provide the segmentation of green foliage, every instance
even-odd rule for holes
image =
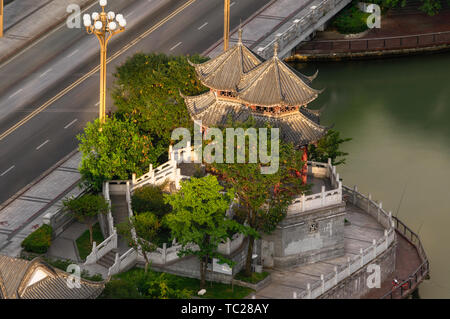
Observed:
[[[269,274],[268,272],[262,272],[261,273],[253,272],[250,277],[245,274],[245,271],[240,271],[235,277],[235,279],[253,284],[255,284],[265,279]]]
[[[113,277],[113,279],[107,283],[103,292],[100,298],[107,299],[189,299],[193,292],[183,287],[174,286],[174,279],[176,276],[151,271],[149,272],[144,272],[140,269],[133,269],[129,271]]]
[[[121,66],[117,68],[115,88],[113,95],[114,102],[118,109],[116,115],[124,119],[129,119],[136,124],[140,131],[152,137],[156,145],[160,146],[165,150],[169,146],[171,133],[177,127],[192,127],[192,123],[183,99],[178,92],[188,95],[196,95],[208,90],[197,80],[194,68],[189,64],[186,56],[170,56],[154,53],[148,54],[138,53],[131,57]],[[196,55],[189,58],[192,62],[199,63],[207,60],[204,58]]]
[[[181,298],[185,299],[189,298],[198,291],[199,283],[199,279],[187,278],[165,273],[164,274],[152,271],[146,273],[141,269],[135,268],[126,272],[118,274],[112,277],[112,280],[108,282],[100,298],[111,299],[134,299],[177,298]],[[229,299],[240,299],[249,295],[253,290],[249,288],[218,283],[212,283],[207,288],[207,293],[200,298]],[[163,286],[169,287],[163,295],[160,282],[163,282]]]
[[[309,160],[324,163],[328,162],[328,158],[331,158],[333,165],[337,165],[344,164],[346,160],[344,156],[348,156],[348,153],[341,151],[340,148],[341,144],[353,140],[350,138],[341,138],[339,131],[330,130],[326,133],[328,134],[318,141],[317,145],[312,144],[308,146],[308,156]],[[344,158],[338,159],[338,157],[344,157]]]
[[[80,275],[82,276],[80,277],[86,280],[97,282],[100,282],[104,280],[101,274],[98,273],[94,275],[90,275],[88,271],[84,270],[83,270]]]
[[[71,198],[63,200],[63,206],[66,211],[74,216],[76,220],[87,225],[89,229],[90,239],[91,246],[93,242],[93,225],[96,223],[98,214],[106,214],[108,211],[109,205],[104,198],[100,195],[86,194],[78,198]]]
[[[419,10],[421,10],[431,16],[436,15],[442,7],[442,5],[441,1],[437,0],[422,0],[423,3]]]
[[[21,245],[26,251],[35,253],[42,254],[46,253],[51,244],[52,234],[52,227],[48,225],[44,224],[43,225],[26,237],[23,241]]]
[[[177,193],[166,195],[166,202],[172,206],[173,212],[165,216],[165,222],[171,230],[173,236],[183,247],[180,252],[180,256],[187,255],[196,255],[200,260],[201,285],[204,286],[206,274],[206,268],[209,258],[217,258],[221,262],[233,266],[233,262],[225,258],[217,252],[218,245],[229,237],[229,230],[232,229],[242,233],[247,233],[250,229],[226,217],[225,213],[234,197],[234,193],[232,189],[222,195],[223,187],[218,182],[215,176],[210,175],[202,178],[191,178],[191,180],[181,182],[181,190]],[[188,244],[196,244],[200,250],[192,250]]]
[[[165,203],[163,193],[160,187],[155,186],[151,185],[148,185],[137,189],[134,193],[132,197],[132,208],[135,213],[139,214],[143,212],[151,212],[161,218],[162,217],[171,211],[171,206]]]
[[[89,230],[86,230],[76,241],[76,243],[80,258],[83,260],[85,260],[87,256],[91,253],[92,249],[92,245],[90,242],[90,234]],[[104,237],[101,231],[99,223],[96,223],[93,227],[93,241],[94,241],[98,244],[99,244],[104,241]]]
[[[367,19],[371,13],[366,13],[361,11],[356,5],[356,3],[352,3],[351,5],[347,7],[338,14],[334,19],[331,25],[336,28],[340,33],[344,34],[348,34],[359,33],[364,31],[368,29],[367,23]]]
[[[122,235],[134,249],[138,250],[140,248],[144,253],[144,257],[146,261],[145,269],[147,270],[149,263],[149,261],[146,253],[149,253],[155,250],[157,247],[155,243],[161,223],[156,215],[150,212],[145,212],[134,216],[130,218],[128,222],[121,223],[117,225],[117,229],[118,233]],[[133,228],[136,233],[136,238],[133,234]]]
[[[80,172],[85,182],[93,187],[94,191],[101,191],[104,180],[120,179],[129,179],[132,173],[136,173],[138,176],[147,171],[150,163],[154,165],[158,165],[157,158],[167,150],[160,147],[153,147],[152,141],[150,137],[146,135],[141,135],[138,128],[131,121],[114,118],[107,118],[105,123],[101,125],[98,119],[88,124],[83,133],[77,136],[80,142],[79,149],[82,153],[82,162],[80,168]]]

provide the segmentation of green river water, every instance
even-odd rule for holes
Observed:
[[[345,137],[354,138],[342,148],[349,153],[346,164],[337,167],[346,186],[357,185],[360,193],[371,193],[373,199],[383,202],[383,207],[395,214],[414,231],[418,232],[430,261],[431,279],[421,284],[419,291],[421,298],[450,298],[450,71],[450,54],[437,54],[393,59],[323,63],[294,64],[298,70],[308,75],[319,69],[319,74],[313,83],[313,87],[326,90],[309,107],[316,108],[324,107],[320,124],[333,125]]]

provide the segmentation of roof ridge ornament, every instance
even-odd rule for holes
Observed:
[[[277,38],[274,44],[274,51],[273,58],[278,58],[279,42],[278,44],[279,40],[278,38]]]
[[[243,30],[241,26],[240,25],[238,32],[238,44],[241,44],[242,46],[242,38]]]

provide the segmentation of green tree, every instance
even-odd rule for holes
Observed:
[[[79,149],[82,153],[82,162],[80,168],[80,172],[85,183],[91,185],[95,191],[100,191],[105,180],[120,179],[129,179],[132,173],[140,175],[147,171],[150,163],[156,166],[158,157],[167,150],[161,148],[153,147],[151,138],[145,135],[141,135],[137,127],[129,121],[125,120],[120,120],[115,117],[107,119],[100,129],[100,123],[98,119],[88,124],[83,133],[77,136],[80,142]]]
[[[165,183],[161,186],[147,185],[139,188],[135,190],[132,196],[132,208],[134,212],[138,214],[142,212],[151,212],[155,214],[160,218],[171,211],[171,206],[165,203],[162,189],[166,188],[167,183]]]
[[[137,251],[141,250],[145,260],[145,273],[147,273],[149,262],[150,264],[147,254],[155,251],[157,247],[154,243],[157,237],[159,229],[161,225],[156,215],[150,212],[145,212],[130,218],[128,222],[124,222],[117,225],[118,233],[123,236],[132,247]]]
[[[196,77],[194,68],[188,63],[187,56],[170,56],[154,53],[148,54],[138,53],[126,60],[124,64],[119,67],[114,75],[116,79],[113,95],[114,102],[118,109],[116,115],[130,120],[137,125],[141,132],[151,136],[156,145],[161,145],[165,150],[169,146],[171,133],[175,128],[182,127],[191,128],[192,123],[183,99],[178,92],[188,95],[197,95],[207,90]],[[189,58],[194,62],[203,62],[207,59],[196,55]]]
[[[89,229],[90,239],[90,244],[93,245],[93,225],[97,222],[97,218],[98,214],[105,214],[108,212],[109,204],[102,196],[98,195],[91,194],[87,194],[77,198],[72,198],[63,200],[63,206],[66,211],[74,216],[76,220],[87,225]]]
[[[250,150],[249,139],[247,139],[245,148],[246,159],[245,163],[237,163],[238,148],[236,144],[233,150],[235,157],[234,163],[211,163],[213,173],[218,175],[221,180],[229,187],[234,189],[239,202],[240,208],[236,212],[239,222],[247,224],[257,232],[248,234],[248,249],[245,270],[246,276],[251,276],[251,268],[254,240],[263,233],[270,233],[285,217],[293,196],[306,191],[309,187],[302,184],[301,180],[297,175],[304,163],[301,159],[302,153],[296,151],[292,144],[279,141],[279,154],[271,154],[273,160],[277,160],[279,164],[279,169],[271,174],[262,174],[261,168],[268,165],[260,162],[250,163],[248,155]],[[271,135],[268,140],[268,150],[272,149]],[[246,128],[251,122],[239,124]],[[225,155],[232,149],[225,148]],[[238,122],[232,125],[238,126]]]
[[[219,185],[216,177],[211,175],[201,178],[193,178],[189,181],[181,181],[181,190],[177,193],[165,196],[167,202],[172,206],[173,212],[165,216],[165,222],[172,231],[172,235],[182,246],[179,256],[190,255],[194,255],[198,257],[200,264],[201,287],[205,287],[207,266],[209,258],[217,258],[222,263],[226,263],[232,267],[234,263],[217,252],[218,245],[229,237],[229,230],[244,233],[251,232],[250,228],[240,225],[235,221],[227,218],[225,213],[234,197],[234,193],[232,189],[222,194],[223,187]],[[198,246],[198,250],[191,248],[192,243]]]
[[[308,147],[308,159],[312,161],[328,163],[328,158],[332,159],[332,164],[335,165],[345,164],[346,159],[345,158],[348,154],[348,153],[341,151],[340,148],[341,144],[353,140],[350,138],[341,138],[339,131],[329,130],[325,136],[317,142],[317,145],[311,144]],[[338,159],[340,157],[344,157],[344,158]]]

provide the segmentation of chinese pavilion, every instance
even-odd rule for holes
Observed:
[[[307,105],[318,97],[320,91],[311,87],[311,83],[317,75],[306,76],[293,69],[278,57],[278,44],[275,44],[274,54],[272,58],[265,61],[242,43],[242,30],[239,29],[239,39],[236,45],[226,50],[214,58],[201,64],[189,63],[194,67],[199,80],[210,89],[207,93],[196,96],[183,96],[191,117],[195,121],[201,121],[204,127],[225,125],[229,117],[234,121],[245,122],[251,115],[259,126],[269,122],[271,127],[280,128],[280,136],[284,141],[291,142],[298,148],[303,150],[303,161],[307,161],[307,146],[316,142],[326,134],[327,128],[320,125],[318,112],[307,109]],[[306,166],[302,174],[306,183]]]

